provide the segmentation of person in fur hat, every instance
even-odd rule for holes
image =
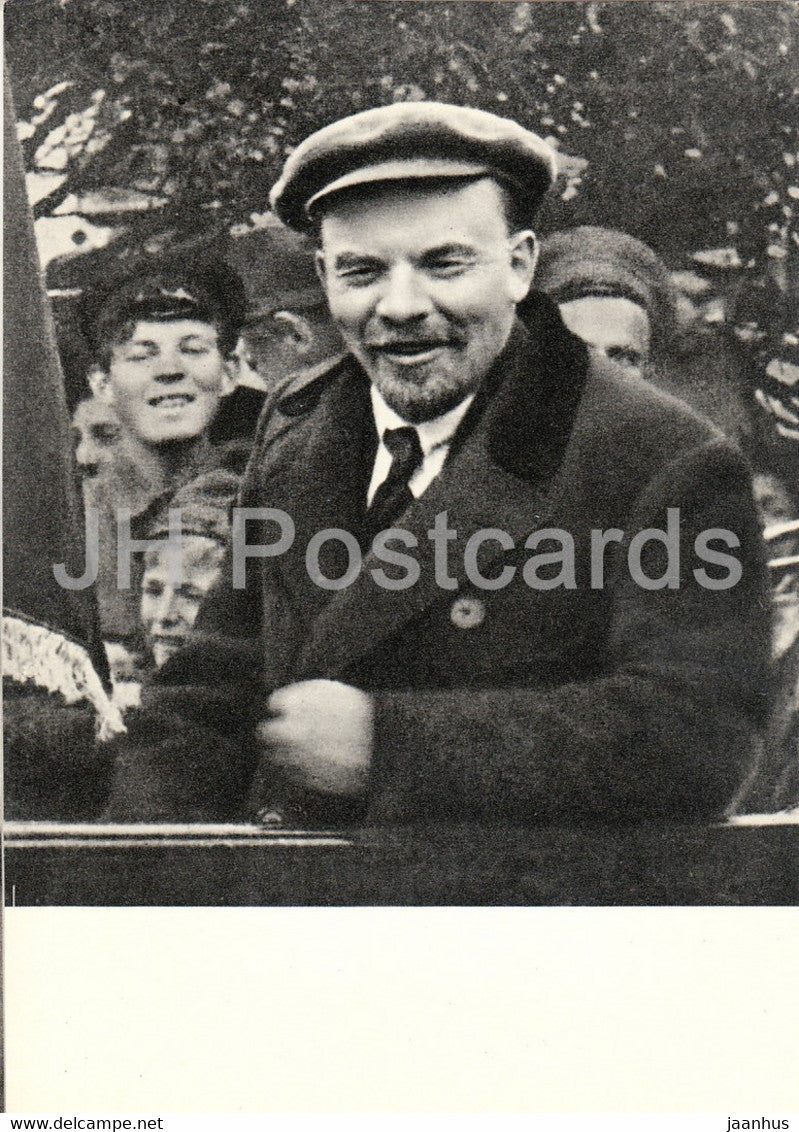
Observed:
[[[180,572],[174,577],[170,567],[169,518],[163,515],[153,526],[149,534],[150,548],[145,551],[140,592],[140,611],[149,655],[157,668],[187,644],[203,599],[219,577],[226,543],[230,530],[229,513],[241,480],[232,472],[221,469],[204,474],[178,490],[170,502],[170,510],[180,511]]]

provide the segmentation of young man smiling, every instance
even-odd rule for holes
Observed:
[[[84,479],[84,506],[98,516],[99,530],[99,566],[97,588],[102,633],[114,656],[124,656],[120,648],[139,655],[142,645],[138,608],[139,556],[134,557],[130,588],[119,588],[117,576],[119,521],[130,515],[130,535],[133,540],[146,539],[153,524],[166,513],[172,496],[182,485],[219,464],[220,458],[207,436],[222,399],[235,386],[230,360],[244,319],[246,303],[242,281],[226,264],[215,260],[188,261],[176,256],[147,263],[85,297],[82,320],[96,360],[88,378],[95,398],[112,410],[120,425],[116,443],[96,476]]]
[[[768,627],[762,608],[757,526],[745,467],[736,451],[690,410],[589,352],[565,327],[549,299],[532,298],[523,327],[516,313],[533,280],[536,252],[532,216],[554,175],[554,157],[545,142],[516,123],[473,109],[423,102],[380,107],[331,124],[304,141],[291,155],[270,199],[283,222],[319,236],[318,270],[348,354],[284,382],[267,402],[240,498],[254,519],[245,589],[236,588],[230,563],[197,621],[201,636],[162,667],[119,763],[111,812],[115,816],[221,818],[260,812],[269,822],[319,820],[532,822],[706,817],[722,810],[748,762],[752,734],[760,719]],[[654,529],[663,528],[669,508],[679,508],[685,565],[703,531],[732,531],[741,565],[740,582],[703,589],[687,568],[673,588]],[[552,536],[556,528],[569,533],[579,562],[590,563],[592,528],[610,534],[604,584],[595,587],[581,566],[575,587],[526,585],[520,568],[531,538]],[[389,528],[420,563],[418,582],[401,589],[375,583],[373,541]],[[321,586],[307,568],[312,545],[325,580],[346,578],[353,539],[366,551],[356,579]],[[296,527],[292,547],[278,548],[268,516],[280,510]],[[626,548],[635,537],[646,541],[640,586],[626,570]],[[464,571],[465,546],[477,543],[478,588]],[[439,554],[450,545],[453,576],[440,584]],[[153,747],[153,713],[166,738]]]

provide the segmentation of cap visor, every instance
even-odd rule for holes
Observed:
[[[333,181],[311,197],[305,204],[306,215],[311,217],[317,205],[321,200],[341,191],[364,184],[407,180],[478,176],[488,175],[492,170],[484,164],[438,159],[423,158],[416,160],[397,160],[359,168]]]

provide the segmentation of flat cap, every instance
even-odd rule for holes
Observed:
[[[306,310],[325,305],[325,297],[315,267],[315,246],[311,240],[289,229],[270,213],[262,226],[233,239],[228,254],[228,261],[245,281],[250,301],[248,324],[278,310]]]
[[[102,282],[85,293],[81,304],[80,321],[85,335],[96,351],[121,327],[130,320],[158,320],[197,319],[217,326],[221,350],[228,352],[234,348],[246,315],[246,295],[243,283],[237,272],[221,259],[205,256],[168,254],[139,260],[126,270]]]
[[[490,175],[507,184],[521,204],[528,203],[531,217],[556,175],[555,153],[542,138],[513,121],[476,109],[435,102],[407,102],[374,108],[334,122],[306,138],[288,158],[281,176],[269,195],[273,210],[287,225],[299,231],[309,231],[324,199],[342,190],[369,183],[451,177]]]

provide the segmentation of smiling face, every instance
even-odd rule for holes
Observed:
[[[442,415],[476,390],[508,340],[517,305],[529,290],[535,262],[535,237],[529,229],[509,235],[501,190],[492,180],[485,178],[465,184],[386,184],[369,196],[333,198],[321,224],[322,249],[318,254],[318,268],[332,314],[346,342],[388,404],[406,420],[415,423]]]
[[[95,394],[111,406],[125,431],[145,445],[157,446],[168,442],[194,440],[204,434],[216,412],[221,398],[234,388],[229,367],[219,348],[216,328],[209,323],[192,319],[170,321],[142,320],[135,323],[129,336],[111,347],[107,370],[95,373],[92,383]]]
[[[182,551],[181,576],[178,585],[170,578],[168,542],[147,551],[144,560],[144,572],[142,577],[140,614],[148,645],[156,665],[160,666],[186,643],[198,614],[203,599],[218,578],[225,549],[217,540],[198,535],[184,535],[181,540]]]
[[[640,377],[644,376],[649,355],[650,341],[650,327],[648,314],[642,307],[625,297],[605,296],[585,296],[560,304],[560,312],[567,327],[590,346],[622,366],[630,373]]]

